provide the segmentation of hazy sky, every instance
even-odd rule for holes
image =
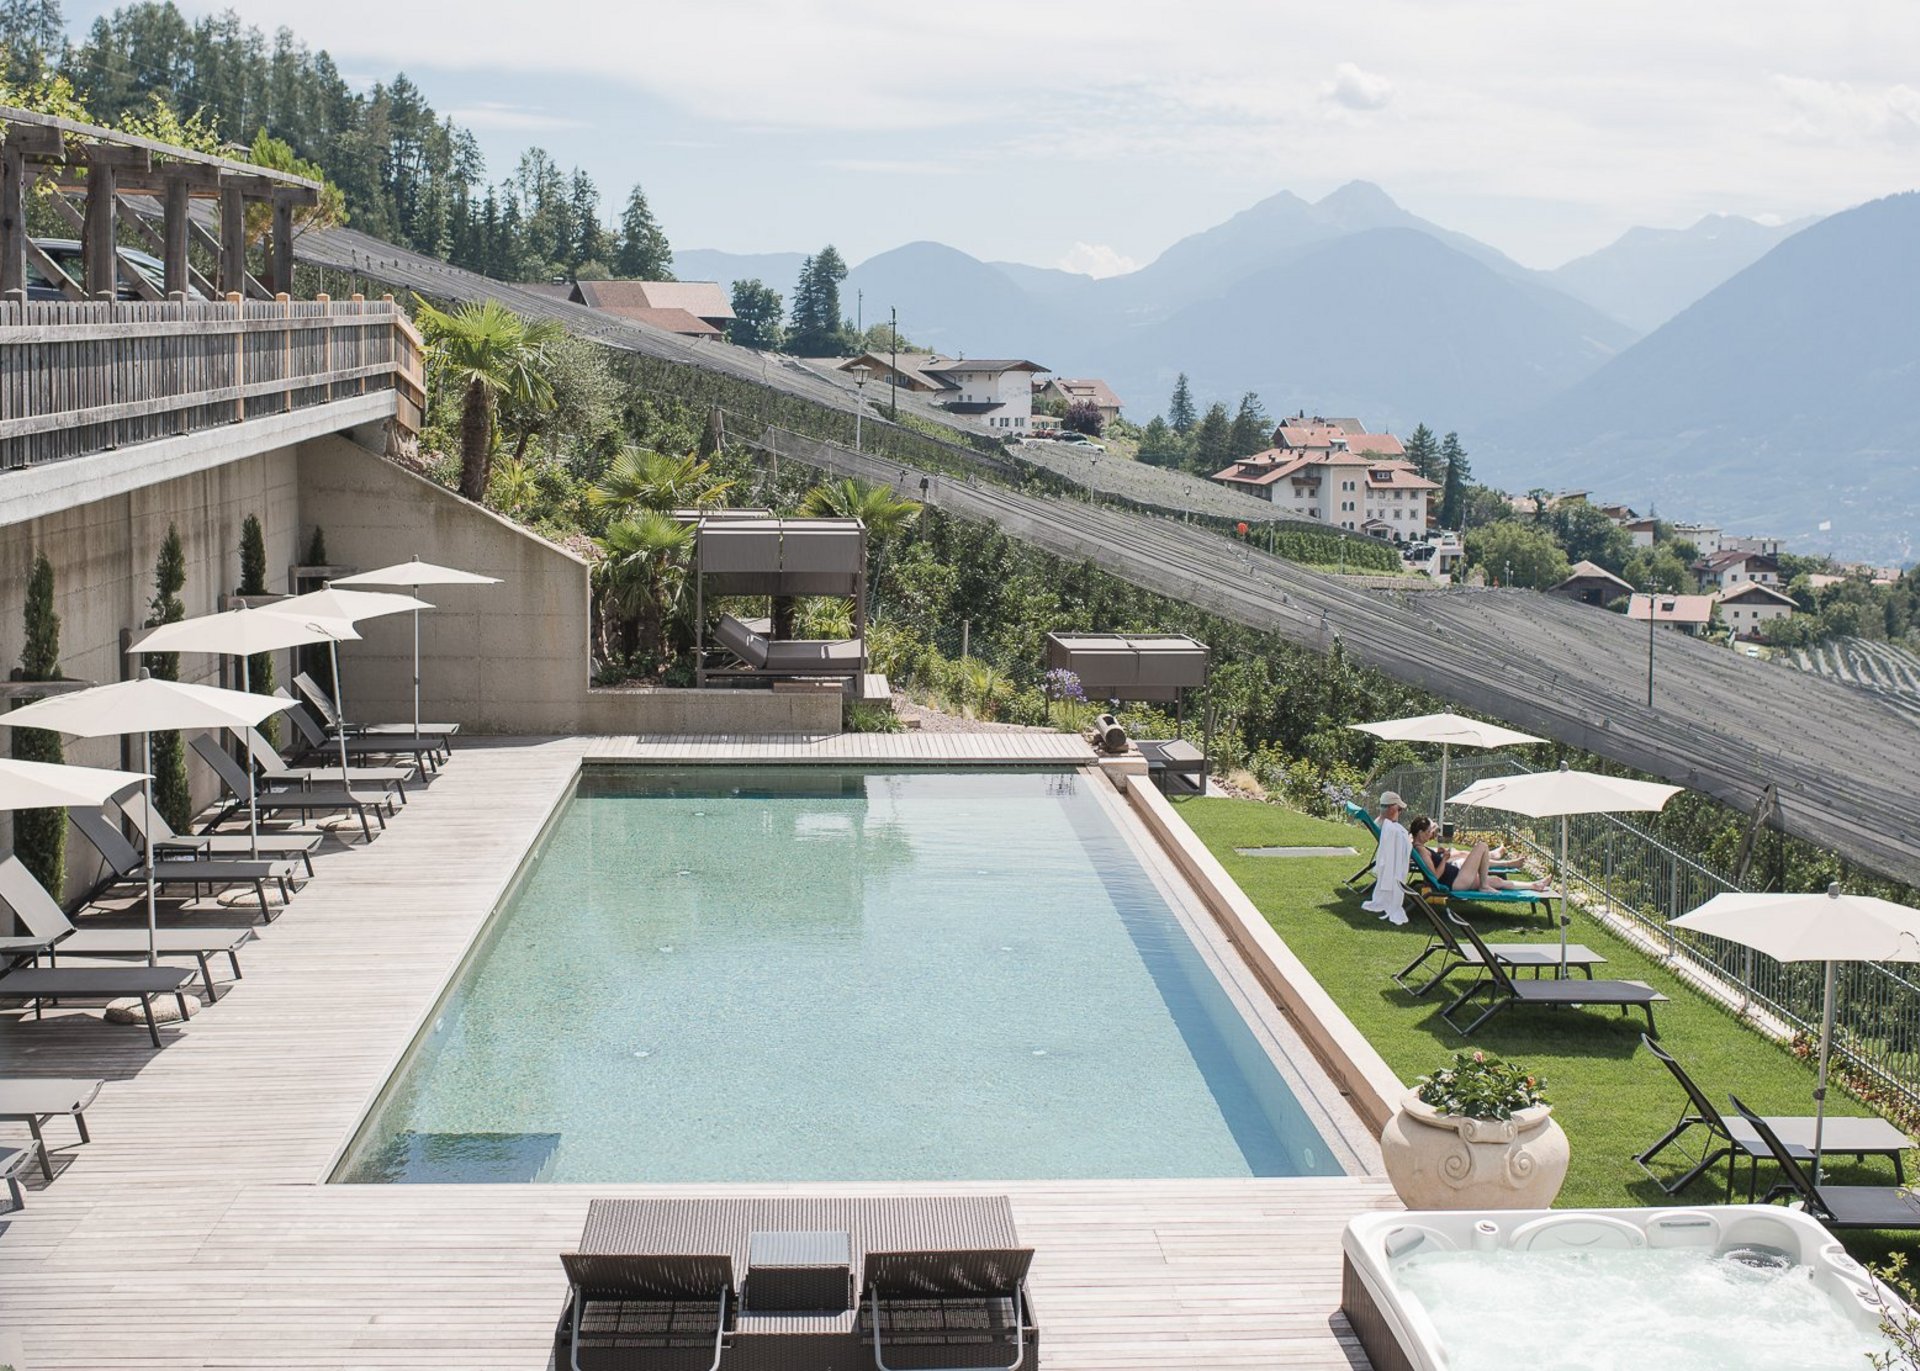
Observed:
[[[1411,210],[1495,244],[1528,265],[1551,266],[1600,246],[1634,223],[1679,227],[1710,211],[1794,219],[1920,185],[1920,5],[1911,0],[1347,0],[1309,5],[1209,0],[878,6],[803,0],[470,0],[457,6],[372,0],[181,0],[189,14],[230,6],[264,29],[287,25],[363,84],[406,70],[437,108],[475,129],[498,176],[534,141],[597,177],[613,218],[631,183],[642,182],[675,245],[748,251],[809,250],[832,240],[854,261],[906,241],[932,237],[979,256],[1106,272],[1124,268],[1284,187],[1313,198],[1352,178],[1375,180]],[[68,0],[76,29],[107,6]]]

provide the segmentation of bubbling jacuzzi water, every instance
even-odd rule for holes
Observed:
[[[1867,1371],[1869,1353],[1887,1351],[1886,1342],[1856,1321],[1814,1279],[1813,1271],[1774,1249],[1755,1245],[1720,1254],[1701,1248],[1571,1251],[1451,1251],[1428,1247],[1391,1262],[1394,1283],[1418,1302],[1438,1333],[1449,1371],[1511,1371],[1516,1366],[1554,1367],[1559,1371],[1761,1371]]]

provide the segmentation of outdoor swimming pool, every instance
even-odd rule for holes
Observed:
[[[342,1182],[648,1182],[1297,1176],[1345,1174],[1352,1155],[1295,1073],[1241,980],[1130,845],[1104,782],[1073,771],[864,771],[792,766],[760,768],[588,768],[355,1138],[333,1177]]]

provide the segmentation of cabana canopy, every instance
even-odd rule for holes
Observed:
[[[1050,669],[1064,668],[1077,674],[1087,698],[1148,702],[1178,702],[1184,689],[1206,685],[1209,648],[1188,636],[1172,634],[1049,633],[1047,643],[1047,664]]]
[[[698,573],[703,594],[791,596],[810,595],[861,597],[865,563],[865,530],[859,520],[850,519],[721,518],[703,518],[698,525]]]

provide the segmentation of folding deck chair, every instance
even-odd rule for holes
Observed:
[[[149,931],[145,928],[77,928],[17,856],[0,857],[0,898],[26,930],[26,936],[0,938],[0,958],[30,963],[42,961],[53,967],[61,956],[146,960],[149,954]],[[235,980],[241,979],[237,950],[255,936],[250,928],[167,928],[152,932],[152,949],[156,956],[190,956],[196,959],[210,1004],[219,997],[208,960],[213,956],[226,955]]]
[[[200,856],[278,859],[300,861],[308,879],[314,875],[312,855],[326,839],[323,833],[284,829],[262,832],[257,835],[222,833],[179,834],[155,808],[149,806],[140,787],[136,786],[114,800],[135,831],[160,854],[187,853]]]
[[[313,713],[297,701],[282,712],[302,738],[303,749],[300,760],[317,766],[331,759],[336,765],[343,748],[348,758],[411,756],[423,775],[434,773],[444,750],[444,740],[421,735],[351,733],[344,739],[332,736]],[[275,694],[292,699],[283,689]]]
[[[1613,1006],[1621,1009],[1640,1008],[1645,1012],[1649,1036],[1658,1038],[1652,1005],[1669,997],[1639,982],[1585,979],[1549,979],[1517,980],[1509,974],[1506,966],[1494,955],[1471,924],[1462,920],[1455,923],[1456,932],[1464,935],[1480,960],[1480,977],[1440,1012],[1442,1017],[1465,1037],[1471,1034],[1493,1016],[1513,1004],[1564,1007]],[[1485,990],[1488,1004],[1464,1029],[1453,1016]]]
[[[250,791],[253,795],[253,806],[263,817],[290,812],[299,814],[303,821],[315,814],[350,812],[357,817],[367,842],[374,838],[369,815],[384,829],[390,802],[385,793],[353,789],[337,785],[273,789],[257,786],[251,776],[211,736],[202,734],[191,739],[190,747],[214,772],[235,800],[216,823],[248,809]]]
[[[46,1178],[49,1182],[55,1178],[42,1128],[53,1117],[65,1116],[73,1119],[82,1145],[91,1142],[84,1116],[85,1109],[90,1106],[103,1086],[101,1080],[50,1078],[0,1078],[0,1121],[24,1123],[29,1127]]]
[[[1783,1179],[1765,1196],[1768,1202],[1781,1195],[1797,1196],[1806,1211],[1831,1230],[1868,1229],[1920,1230],[1920,1198],[1903,1187],[1816,1184],[1802,1167],[1799,1158],[1781,1139],[1766,1119],[1751,1112],[1737,1097],[1729,1096],[1732,1105],[1768,1149],[1779,1166]]]
[[[1412,851],[1414,869],[1425,883],[1428,895],[1439,901],[1457,900],[1488,906],[1502,905],[1544,908],[1552,916],[1554,897],[1551,893],[1527,890],[1456,890],[1442,881],[1432,868],[1420,844],[1413,844]]]
[[[214,890],[240,885],[253,886],[264,922],[275,917],[268,895],[269,884],[278,887],[283,905],[290,899],[294,881],[299,878],[298,868],[291,861],[208,857],[203,859],[157,860],[153,862],[153,880],[157,886],[189,886]],[[111,873],[93,892],[93,897],[118,885],[144,885],[147,875],[146,860],[107,817],[105,811],[74,808],[68,810],[71,821],[105,861]]]
[[[418,727],[408,722],[346,724],[343,730],[350,736],[416,737],[435,740],[442,755],[450,754],[450,738],[459,732],[460,724],[445,722],[422,722]],[[328,733],[340,733],[344,727],[336,703],[310,674],[301,671],[294,678],[295,688],[317,715]]]
[[[1391,978],[1417,997],[1426,995],[1456,970],[1480,966],[1480,954],[1471,944],[1463,945],[1453,926],[1466,922],[1450,910],[1439,909],[1416,891],[1408,890],[1408,898],[1429,921],[1432,931],[1425,949]],[[1484,944],[1488,952],[1510,969],[1531,968],[1536,978],[1546,969],[1558,970],[1563,958],[1558,943],[1500,943]],[[1565,964],[1592,979],[1594,965],[1606,963],[1606,958],[1581,944],[1569,944],[1565,952]],[[1408,984],[1407,978],[1436,953],[1443,958],[1439,972],[1417,987]]]

